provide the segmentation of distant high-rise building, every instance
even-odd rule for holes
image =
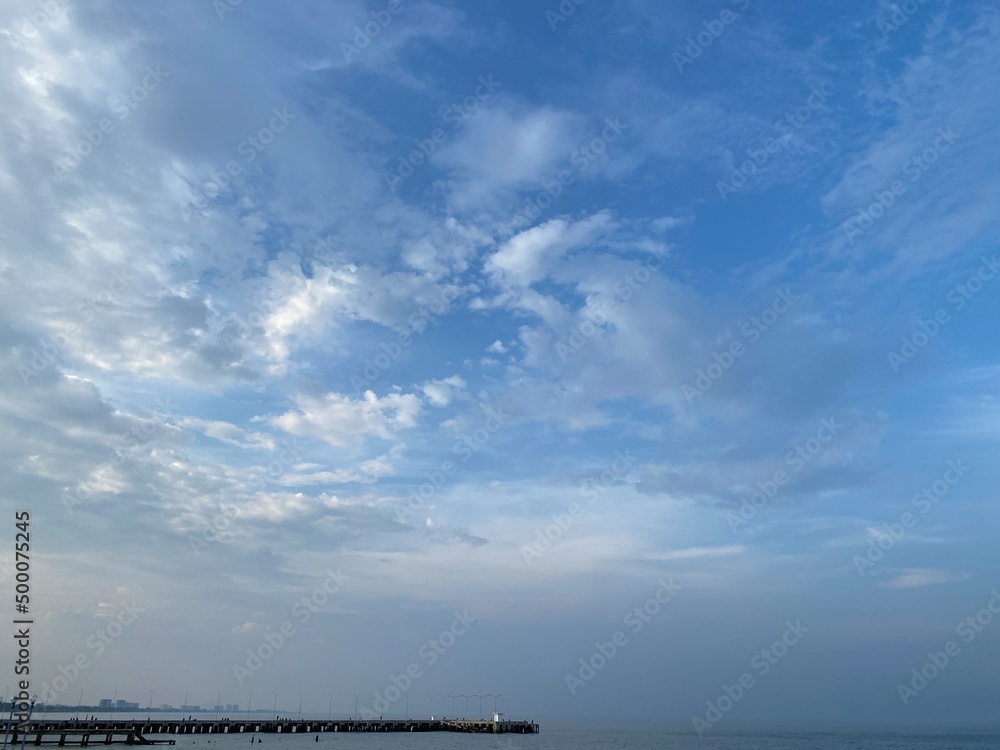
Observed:
[[[240,709],[238,704],[226,704],[225,711],[230,712],[238,712]]]
[[[102,698],[99,702],[98,709],[110,709],[112,706],[112,699],[108,698]]]
[[[168,704],[160,704],[159,709],[162,710],[173,710],[172,706]]]
[[[202,710],[200,705],[182,705],[180,708],[181,711],[185,711],[194,712]]]

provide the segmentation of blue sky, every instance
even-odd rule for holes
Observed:
[[[353,713],[353,698],[388,715],[451,711],[449,694],[498,693],[507,715],[648,715],[718,732],[743,722],[979,724],[993,720],[998,659],[995,467],[1000,370],[997,344],[998,14],[987,2],[817,3],[492,2],[178,3],[52,2],[7,4],[1,12],[4,108],[0,152],[0,319],[3,506],[32,512],[33,686],[54,685],[63,703],[117,696],[157,704],[230,702],[292,705],[301,691],[307,711]],[[754,684],[714,721],[711,708],[747,672]],[[952,640],[955,654],[920,688],[920,669]],[[778,641],[782,654],[763,674],[753,661]],[[2,577],[13,592],[13,545],[7,545]],[[266,659],[258,659],[289,621],[294,629]],[[88,664],[70,680],[66,668],[81,653]],[[404,689],[397,678],[415,663],[420,673]]]

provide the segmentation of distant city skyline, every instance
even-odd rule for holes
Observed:
[[[162,711],[204,713],[246,713],[246,705],[237,703],[211,704],[213,705],[159,703],[155,705],[119,698],[101,697],[95,704],[53,702],[47,704],[36,695],[36,710],[51,706],[73,710],[88,709],[99,711],[122,710],[139,712],[148,711]],[[420,707],[420,702],[429,709],[437,703],[446,714],[448,705],[454,713],[456,706],[464,712],[469,704],[478,711],[491,714],[503,707],[503,695],[483,693],[479,694],[451,694],[439,696],[417,696],[413,703],[415,708]],[[315,705],[316,697],[303,695],[303,715],[326,715],[353,716],[354,693],[336,703],[331,694],[327,695],[328,702],[325,711],[318,710]],[[253,706],[249,712],[253,714],[274,714],[297,715],[300,694],[296,693],[292,698],[295,704],[285,709],[272,690],[271,696],[276,700],[271,706]],[[400,705],[406,707],[405,702]]]

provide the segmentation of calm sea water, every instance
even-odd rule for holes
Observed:
[[[312,734],[257,734],[262,743],[254,743],[255,750],[1000,750],[1000,733],[863,733],[753,732],[713,733],[702,738],[692,733],[669,732],[616,723],[615,728],[574,729],[563,726],[548,727],[540,720],[541,732],[536,735],[485,735],[436,732],[428,733],[330,733]],[[149,739],[168,737],[176,740],[176,750],[249,750],[250,735],[232,735],[147,735]]]

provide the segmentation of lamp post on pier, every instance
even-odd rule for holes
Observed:
[[[8,743],[8,737],[10,729],[13,724],[12,718],[13,716],[15,705],[14,697],[10,692],[9,686],[7,689],[7,695],[10,696],[11,703],[10,714],[5,725],[5,736],[3,744],[3,749],[6,750]]]
[[[331,719],[332,715],[332,694],[329,694],[328,720],[328,723]]]
[[[247,720],[248,725],[249,723],[250,714],[252,702],[252,692],[248,692],[248,697]]]
[[[25,724],[25,730],[22,735],[21,750],[24,750],[26,739],[28,734],[27,727],[27,723],[30,722],[32,712],[36,701],[38,696],[36,695],[32,695],[27,718]]]

